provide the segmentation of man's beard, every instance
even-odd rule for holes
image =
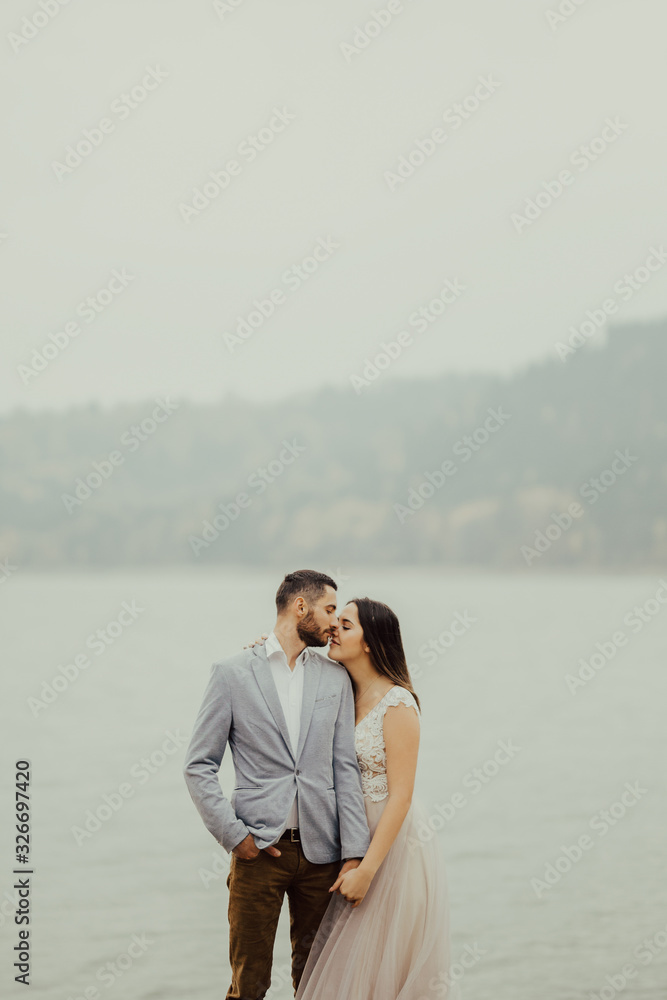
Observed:
[[[312,611],[308,613],[301,622],[297,624],[297,633],[300,639],[308,646],[320,647],[328,644],[330,638],[329,634],[323,634],[322,630],[317,626]]]

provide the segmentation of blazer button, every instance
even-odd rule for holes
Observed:
[[[299,769],[297,769],[295,773],[298,775],[301,773]]]

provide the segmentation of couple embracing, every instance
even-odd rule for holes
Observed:
[[[184,772],[190,794],[207,828],[231,856],[228,884],[229,950],[233,978],[225,1000],[261,1000],[270,987],[274,940],[285,893],[289,903],[293,987],[297,1000],[414,1000],[448,997],[449,937],[446,878],[437,840],[418,837],[427,814],[413,794],[420,735],[420,705],[410,680],[397,617],[386,605],[363,597],[348,602],[337,617],[336,582],[325,574],[303,569],[286,575],[276,594],[277,622],[267,641],[214,664],[188,747]],[[230,800],[223,796],[217,773],[228,744],[237,780]]]

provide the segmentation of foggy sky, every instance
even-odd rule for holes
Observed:
[[[344,386],[385,343],[407,329],[414,340],[391,365],[391,378],[477,370],[506,371],[555,353],[555,344],[612,296],[618,321],[667,315],[667,265],[632,295],[620,296],[612,289],[667,239],[664,37],[667,17],[660,1],[584,0],[564,22],[551,27],[545,13],[558,10],[558,0],[407,0],[376,3],[234,0],[238,6],[174,0],[71,0],[25,43],[16,40],[23,21],[41,11],[39,0],[5,0],[2,11],[5,122],[0,250],[4,275],[1,410],[63,408],[96,400],[106,405],[164,394],[210,402],[230,391],[255,400],[270,399],[329,383]],[[511,218],[565,169],[573,179],[534,222],[519,233]],[[409,325],[409,317],[438,293],[448,278],[466,288],[425,331]],[[227,187],[188,223],[181,208],[231,159],[239,164]],[[274,314],[231,352],[223,336],[276,288]],[[403,184],[386,178],[435,127],[447,136]],[[21,378],[19,372],[69,321],[80,329],[38,375]],[[80,164],[64,172],[65,151],[106,118],[108,131]],[[338,245],[306,280],[284,276],[319,244]],[[108,286],[113,270],[127,276],[92,322],[82,302]],[[575,150],[602,135],[615,136],[585,170]],[[475,91],[482,79],[491,91],[465,120],[452,109]],[[243,142],[271,124],[283,129],[253,157]],[[394,15],[378,15],[367,47],[351,52],[356,29],[390,7]],[[130,95],[148,74],[151,87],[141,102]]]

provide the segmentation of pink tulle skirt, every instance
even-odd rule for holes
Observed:
[[[445,872],[438,835],[423,835],[429,829],[427,816],[420,801],[414,797],[398,835],[377,872],[363,901],[355,909],[338,893],[334,893],[316,936],[296,996],[297,1000],[416,1000],[459,996],[458,992],[448,988],[450,955],[448,898]],[[387,801],[374,802],[366,795],[364,799],[370,832],[374,833]]]

